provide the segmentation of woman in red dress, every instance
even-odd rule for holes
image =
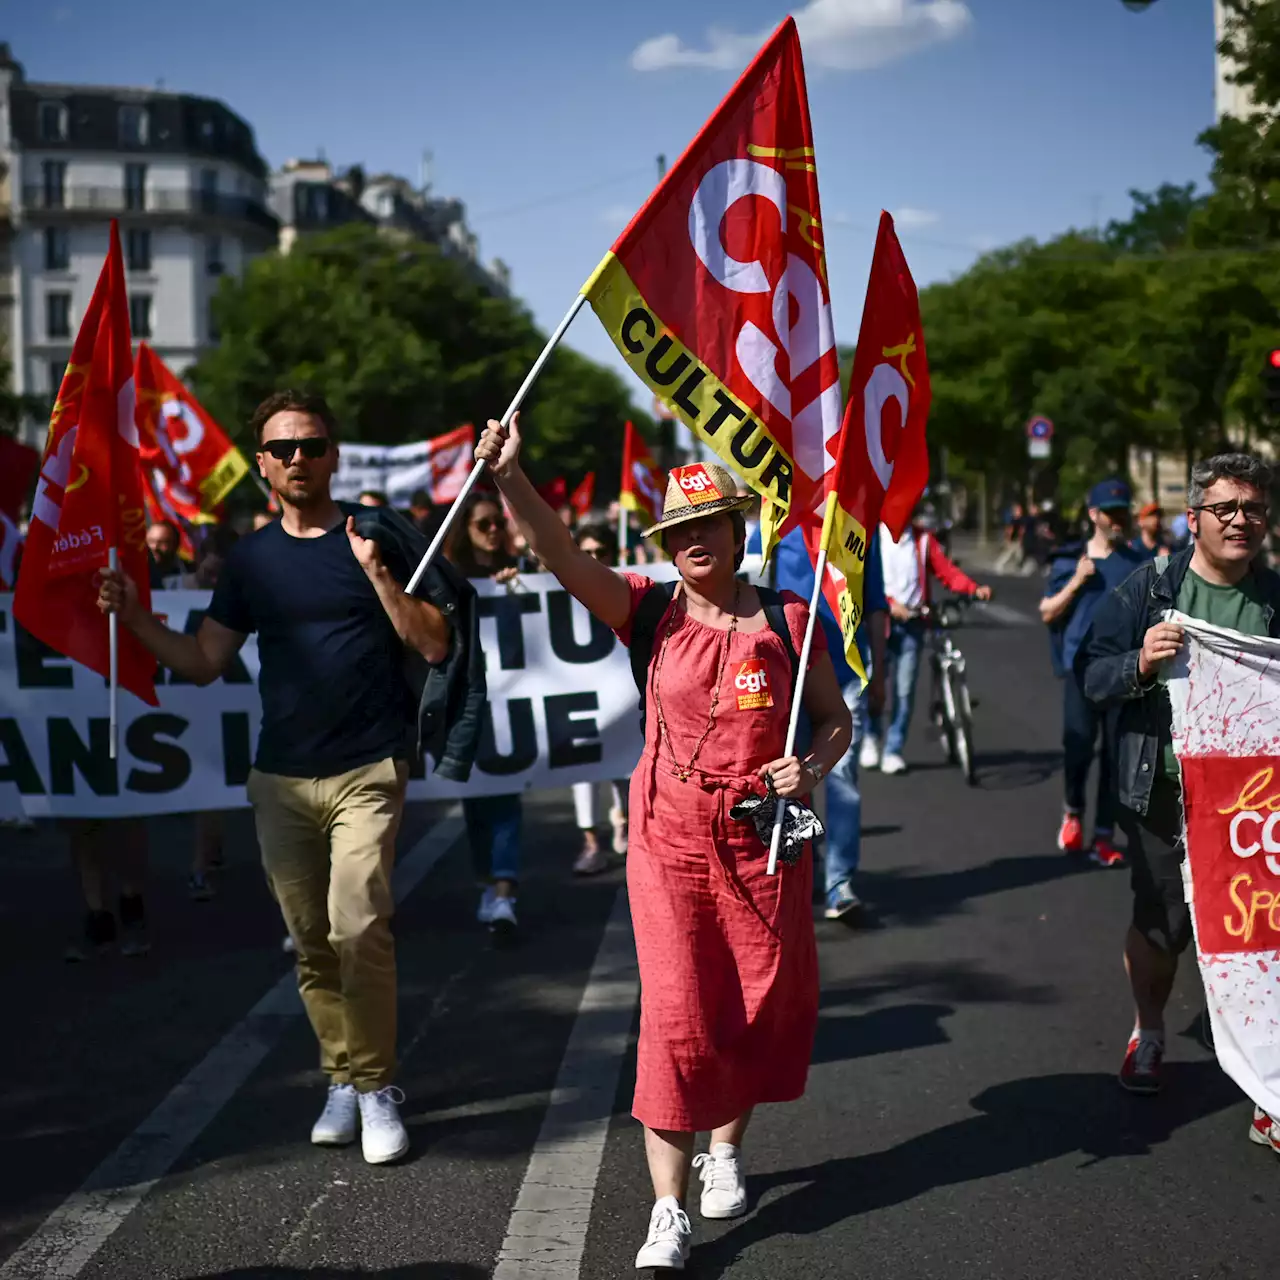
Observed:
[[[745,545],[744,506],[729,471],[708,462],[672,472],[661,521],[646,534],[660,539],[681,577],[657,628],[648,671],[645,751],[631,779],[628,887],[641,980],[641,1021],[633,1115],[645,1126],[646,1151],[656,1202],[636,1267],[682,1269],[690,1251],[691,1229],[683,1207],[692,1166],[701,1172],[703,1217],[733,1218],[748,1205],[740,1149],[754,1106],[794,1100],[804,1093],[817,1020],[818,986],[809,856],[769,877],[766,850],[751,824],[728,816],[734,803],[766,791],[766,774],[781,797],[804,797],[847,751],[852,723],[818,627],[803,697],[812,726],[812,747],[803,759],[783,755],[790,707],[791,661],[784,640],[772,630],[754,588],[735,577]],[[508,430],[491,421],[477,446],[538,557],[570,593],[629,644],[637,605],[655,585],[641,575],[616,572],[581,551],[552,508],[542,500],[520,468],[518,414]],[[795,652],[801,649],[809,609],[799,597],[784,592],[784,613]],[[693,1159],[695,1136],[710,1130],[710,1152]]]

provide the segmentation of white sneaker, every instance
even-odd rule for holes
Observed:
[[[494,904],[497,900],[495,889],[491,886],[484,889],[477,911],[477,921],[482,924],[489,924],[492,919]]]
[[[516,899],[512,897],[495,897],[488,922],[491,930],[496,933],[513,933],[517,927],[517,919],[515,911]]]
[[[908,767],[904,759],[900,754],[892,752],[885,752],[881,762],[881,771],[885,774],[895,775],[905,773]]]
[[[636,1269],[663,1268],[670,1270],[683,1270],[691,1250],[691,1223],[674,1196],[668,1196],[657,1201],[652,1212],[647,1240],[637,1255],[635,1265]]]
[[[377,1091],[359,1093],[358,1098],[361,1123],[362,1154],[369,1164],[383,1164],[396,1160],[405,1154],[409,1147],[409,1137],[398,1113],[398,1105],[406,1099],[404,1093],[393,1085]]]
[[[697,1156],[692,1165],[698,1171],[702,1181],[702,1188],[700,1209],[703,1217],[709,1219],[731,1219],[741,1216],[747,1209],[747,1195],[739,1148],[727,1143],[716,1143],[709,1153]]]
[[[349,1084],[330,1084],[325,1108],[311,1130],[311,1142],[316,1145],[347,1145],[355,1140],[357,1133],[357,1121],[358,1107],[356,1090]]]
[[[875,737],[868,735],[863,739],[860,751],[859,760],[859,766],[864,770],[873,770],[879,768],[881,763],[879,743]]]

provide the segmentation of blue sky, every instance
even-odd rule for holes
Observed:
[[[759,41],[788,10],[767,0],[654,0],[642,5],[593,0],[360,0],[223,0],[217,5],[177,5],[170,0],[0,0],[0,31],[32,79],[164,87],[221,98],[251,123],[270,164],[323,151],[332,162],[417,175],[422,151],[431,151],[434,188],[465,200],[484,255],[508,261],[515,291],[549,329],[653,184],[658,153],[674,159],[717,104]],[[1212,0],[1162,0],[1144,14],[1131,13],[1117,0],[815,0],[797,9],[805,51],[838,337],[855,340],[878,211],[890,210],[919,284],[959,274],[983,248],[1125,215],[1129,188],[1204,179],[1209,165],[1194,139],[1213,117]],[[588,310],[570,331],[573,345],[618,367],[645,399]]]

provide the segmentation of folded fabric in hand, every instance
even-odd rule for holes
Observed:
[[[795,865],[801,858],[805,843],[825,833],[825,828],[815,812],[799,800],[792,798],[787,800],[779,847],[779,860],[786,865]],[[752,822],[759,837],[766,847],[770,847],[777,806],[781,802],[769,780],[767,796],[748,796],[730,809],[729,816],[735,820]]]

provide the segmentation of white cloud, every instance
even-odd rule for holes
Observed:
[[[931,45],[955,38],[970,26],[974,18],[965,0],[812,0],[794,13],[808,66],[846,71],[866,70],[887,63]],[[739,72],[769,36],[770,32],[736,33],[719,27],[708,30],[705,49],[686,45],[676,34],[664,34],[645,41],[634,50],[630,64],[638,71],[652,71],[678,67],[694,67]]]
[[[908,230],[925,228],[937,224],[941,217],[937,212],[910,207],[902,207],[893,211],[894,220],[897,227]]]

